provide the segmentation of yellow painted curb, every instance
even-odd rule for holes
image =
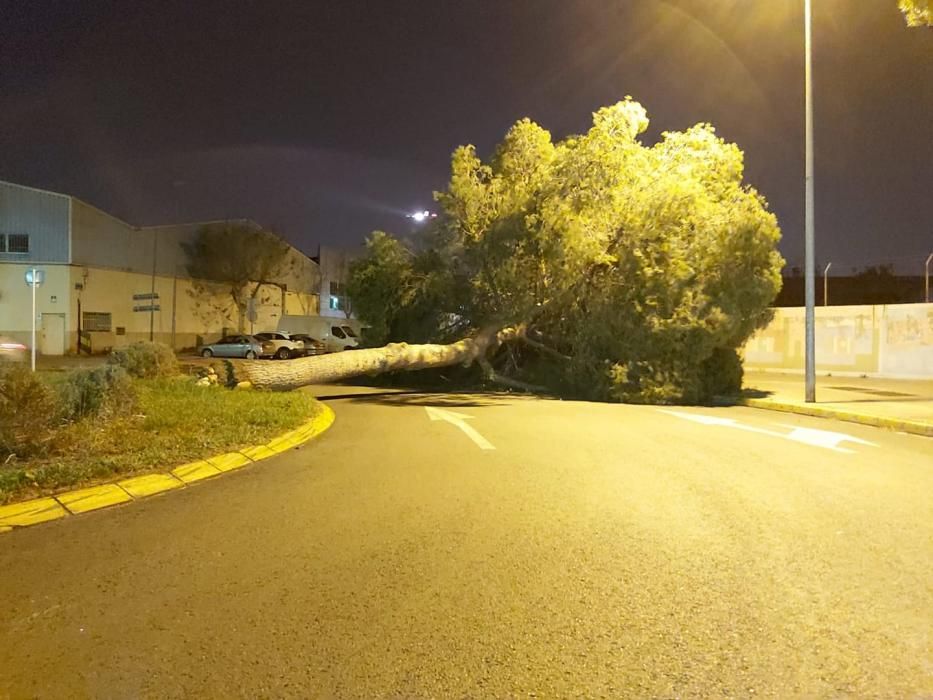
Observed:
[[[919,422],[887,418],[818,406],[786,403],[764,399],[743,399],[739,403],[744,406],[817,417],[829,418],[924,436],[933,437],[933,425]]]
[[[116,483],[136,499],[183,487],[184,483],[172,475],[168,474],[154,473],[131,478]]]
[[[219,471],[224,472],[240,468],[255,461],[240,452],[231,452],[209,458],[207,461]]]
[[[22,527],[65,517],[68,513],[54,498],[46,497],[0,507],[0,526],[9,527]]]
[[[174,468],[171,473],[177,478],[186,483],[191,483],[215,476],[221,473],[217,468],[213,466],[205,460],[199,460]]]
[[[84,489],[67,492],[59,495],[55,498],[73,514],[78,514],[111,506],[131,501],[132,497],[118,485],[111,483]]]
[[[0,534],[19,528],[136,500],[183,487],[189,484],[236,469],[285,451],[308,441],[329,429],[335,421],[335,415],[331,407],[321,404],[319,413],[300,427],[274,438],[264,445],[252,446],[238,452],[230,452],[176,467],[169,473],[150,473],[92,487],[65,492],[52,497],[33,499],[0,507]]]
[[[264,445],[257,445],[259,446],[254,446],[241,450],[242,454],[254,461],[258,461],[275,455],[277,453]]]

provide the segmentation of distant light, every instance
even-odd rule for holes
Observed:
[[[423,210],[407,215],[407,218],[413,219],[415,222],[419,223],[423,222],[428,219],[432,218],[436,218],[437,215],[427,210]]]

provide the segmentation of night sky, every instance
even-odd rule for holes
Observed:
[[[746,178],[768,198],[785,234],[781,248],[790,266],[803,264],[803,0],[306,0],[110,2],[0,0],[0,179],[72,194],[137,225],[246,216],[279,229],[298,247],[312,254],[318,243],[356,245],[375,227],[406,234],[406,211],[432,207],[431,192],[445,185],[451,151],[459,144],[474,143],[485,156],[514,121],[527,115],[559,137],[587,129],[594,110],[630,94],[645,105],[653,122],[645,140],[707,120],[746,152]],[[933,244],[933,30],[907,28],[894,0],[814,0],[817,258],[840,272],[890,261],[902,273],[920,274]]]

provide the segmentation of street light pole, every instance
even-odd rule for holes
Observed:
[[[930,265],[933,260],[933,252],[928,257],[925,262],[925,294],[924,296],[926,304],[930,302],[930,288],[929,284],[930,270]]]
[[[36,370],[36,327],[37,323],[36,302],[36,291],[38,279],[38,274],[36,268],[32,267],[31,287],[32,297],[32,313],[31,336],[31,370],[34,374]]]
[[[805,398],[806,402],[815,402],[815,329],[814,230],[814,181],[813,158],[813,126],[811,25],[812,23],[811,0],[805,0],[805,117],[806,141],[805,170]]]
[[[153,241],[152,250],[152,263],[151,284],[149,304],[150,304],[149,339],[151,343],[154,339],[154,321],[155,299],[155,285],[156,269],[157,247],[157,239],[156,230],[154,227],[152,230]]]
[[[824,307],[828,305],[828,272],[833,262],[829,262],[826,266],[823,271],[824,303]]]

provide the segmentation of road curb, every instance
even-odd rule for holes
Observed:
[[[738,404],[748,407],[771,410],[815,417],[821,417],[862,424],[928,437],[933,437],[933,425],[912,421],[895,419],[823,407],[780,402],[766,399],[741,399]]]
[[[111,482],[11,504],[0,507],[0,534],[24,527],[147,498],[151,496],[186,487],[190,484],[253,464],[303,444],[319,436],[331,427],[335,419],[334,411],[326,404],[319,404],[321,409],[318,414],[297,428],[276,437],[265,444],[248,447],[176,467],[167,472],[146,473]]]

